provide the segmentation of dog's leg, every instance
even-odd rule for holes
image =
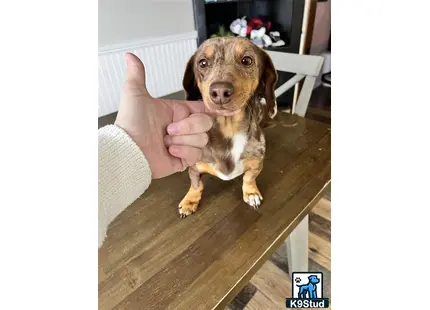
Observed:
[[[190,215],[195,212],[201,199],[204,186],[201,180],[201,175],[196,165],[189,167],[188,170],[191,182],[191,185],[187,193],[180,203],[178,207],[179,213],[181,218],[185,218],[186,216]]]
[[[244,169],[243,184],[242,188],[244,201],[255,209],[258,209],[263,199],[263,198],[258,188],[256,183],[256,179],[260,173],[263,167],[263,158],[252,157],[254,158],[250,158],[244,159]]]
[[[196,211],[202,196],[204,186],[201,180],[201,173],[208,173],[213,175],[217,175],[215,171],[210,164],[206,163],[197,163],[196,165],[189,167],[189,174],[191,182],[191,185],[187,193],[180,203],[178,208],[181,219],[190,215]]]

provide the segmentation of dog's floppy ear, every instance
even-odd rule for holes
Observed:
[[[262,51],[262,76],[260,81],[261,87],[266,103],[268,114],[270,118],[274,118],[277,113],[277,103],[275,95],[275,89],[278,76],[274,66],[270,58],[266,52]]]
[[[189,60],[186,67],[185,73],[183,79],[183,87],[185,91],[186,95],[186,100],[197,100],[202,99],[202,96],[199,89],[198,88],[194,73],[194,63],[195,55],[193,55]]]

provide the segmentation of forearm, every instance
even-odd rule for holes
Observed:
[[[98,246],[101,246],[105,238],[108,226],[116,216],[137,199],[148,187],[151,181],[151,172],[147,161],[139,147],[134,142],[120,127],[110,125],[99,129],[99,162],[98,167],[99,173],[98,177],[99,199],[99,213],[98,223],[99,229]]]

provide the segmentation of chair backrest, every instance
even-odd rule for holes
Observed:
[[[276,70],[286,72],[295,73],[297,74],[274,91],[277,98],[278,97],[294,86],[303,79],[304,79],[303,87],[302,88],[296,104],[293,103],[291,113],[304,117],[309,103],[310,97],[314,87],[316,79],[320,72],[324,61],[324,58],[320,56],[306,55],[302,55],[289,53],[270,51],[267,52],[271,58]]]

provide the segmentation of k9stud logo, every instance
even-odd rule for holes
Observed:
[[[286,298],[286,308],[300,308],[304,309],[309,308],[329,308],[329,302],[328,298],[323,298],[322,294],[323,290],[323,274],[320,272],[307,273],[303,272],[293,272],[292,294],[293,298]]]

